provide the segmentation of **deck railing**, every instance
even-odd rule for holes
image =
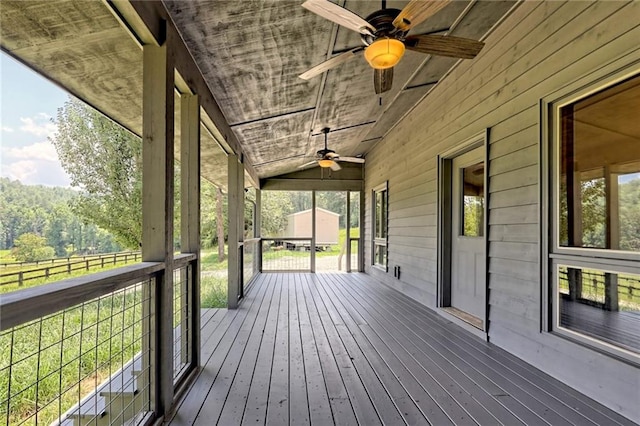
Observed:
[[[260,250],[261,238],[254,238],[243,241],[243,248],[242,262],[243,270],[243,284],[245,288],[249,285],[251,281],[259,271],[260,265],[260,259],[261,255]]]
[[[350,237],[350,262],[348,270],[351,271],[359,271],[359,251],[360,237]]]
[[[580,273],[573,276],[579,280],[579,285],[574,285],[574,288],[578,289],[579,294],[573,295],[575,299],[583,303],[605,308],[609,297],[607,291],[608,281],[611,275],[615,276],[615,284],[617,305],[614,310],[637,310],[640,305],[640,280],[634,276],[622,274],[613,274],[601,271],[582,269],[572,269]],[[558,274],[560,293],[570,296],[570,287],[571,289],[569,268],[564,267],[559,269]]]
[[[287,237],[279,237],[277,238],[262,238],[262,272],[269,272],[305,271],[307,272],[311,270],[311,238]]]
[[[191,303],[191,285],[196,255],[178,255],[174,261],[173,346],[173,365],[158,365],[157,352],[161,343],[158,309],[158,300],[165,274],[164,263],[147,262],[5,294],[0,297],[0,420],[3,424],[54,424],[77,425],[146,424],[154,419],[158,385],[161,375],[171,376],[176,385],[189,373],[192,363],[193,315],[198,313]]]

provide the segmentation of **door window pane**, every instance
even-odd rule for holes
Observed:
[[[475,237],[480,237],[484,236],[484,161],[462,169],[463,192],[462,190],[463,204],[462,202],[463,209],[461,213],[462,218],[461,222],[462,232],[462,236]]]
[[[636,77],[560,108],[560,134],[559,229],[558,241],[560,246],[621,250],[639,252],[640,248],[640,142],[640,121],[637,116],[640,109],[640,77]]]

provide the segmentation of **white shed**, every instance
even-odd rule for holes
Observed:
[[[316,208],[316,247],[325,247],[338,244],[339,240],[339,214],[320,208]],[[289,237],[311,237],[312,233],[312,209],[307,210],[291,214],[286,217],[288,221],[285,235]],[[296,245],[298,246],[303,245],[307,246],[310,244],[299,241]]]

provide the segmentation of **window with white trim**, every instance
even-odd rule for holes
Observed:
[[[372,245],[372,264],[387,270],[388,244],[388,184],[387,182],[377,187],[373,190],[372,222],[373,226],[372,233],[373,238]]]
[[[549,220],[551,239],[548,249],[551,301],[550,330],[635,362],[640,362],[640,76],[636,69],[635,74],[621,75],[597,86],[587,87],[550,105],[552,135],[550,149],[553,166],[549,186]]]

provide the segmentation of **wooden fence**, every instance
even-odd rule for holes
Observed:
[[[35,262],[18,262],[1,264],[0,268],[27,266],[28,265],[35,265],[35,268],[0,273],[0,286],[4,285],[17,284],[21,286],[30,281],[43,278],[47,279],[52,276],[63,274],[70,274],[75,271],[82,270],[88,270],[93,267],[98,267],[103,268],[107,265],[114,265],[120,262],[129,263],[141,260],[141,252],[120,252],[106,254],[64,258],[51,259]]]

